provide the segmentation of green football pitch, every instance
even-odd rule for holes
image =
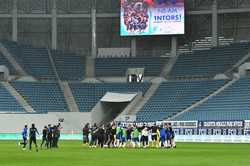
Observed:
[[[39,150],[39,152],[31,151],[28,150],[24,151],[17,145],[17,142],[11,141],[0,141],[0,166],[250,166],[250,144],[215,144],[181,143],[177,143],[177,149],[91,149],[82,146],[81,142],[75,141],[66,141],[60,142],[60,149],[44,150]]]

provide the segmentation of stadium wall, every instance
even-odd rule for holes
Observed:
[[[62,133],[81,133],[81,129],[85,123],[91,123],[91,113],[69,112],[66,113],[58,113],[38,114],[1,114],[0,117],[0,122],[1,126],[5,126],[0,128],[0,133],[20,133],[24,125],[26,124],[30,127],[32,123],[35,123],[39,131],[41,131],[45,125],[51,124],[54,125],[58,124],[60,122],[63,128],[62,129]]]

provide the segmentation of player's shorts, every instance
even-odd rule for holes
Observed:
[[[88,136],[84,135],[83,136],[83,141],[88,141]]]
[[[174,135],[172,134],[168,134],[166,138],[168,140],[170,140],[174,138]]]
[[[136,138],[132,138],[132,141],[135,142],[139,142],[139,138],[138,137]]]
[[[36,137],[30,137],[30,142],[34,142],[36,145]]]
[[[152,141],[157,141],[157,134],[153,135],[151,137]]]
[[[117,134],[116,137],[116,139],[122,141],[122,134]]]
[[[131,135],[128,135],[127,138],[128,141],[131,140]]]
[[[42,140],[47,140],[47,138],[48,137],[44,136],[43,135]]]
[[[127,138],[126,137],[122,137],[122,142],[127,142]]]
[[[166,140],[167,139],[163,136],[161,136],[160,139],[161,142],[165,142]]]

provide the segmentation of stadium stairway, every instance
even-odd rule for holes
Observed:
[[[249,57],[250,59],[250,47],[249,50],[248,54],[241,58],[236,64],[232,66],[233,67],[229,69],[224,73],[228,76],[232,76],[233,73],[235,69],[236,69],[245,62],[248,61]]]
[[[71,90],[67,82],[65,82],[61,81],[61,78],[57,70],[56,66],[55,61],[52,56],[51,51],[48,49],[47,49],[49,57],[52,67],[54,73],[55,73],[58,83],[60,89],[63,93],[64,98],[69,111],[72,112],[79,112],[79,109],[74,98]],[[70,75],[74,75],[72,72]],[[63,64],[61,67],[64,66]],[[65,60],[68,61],[70,60]],[[67,75],[66,72],[65,74]],[[63,59],[62,61],[64,61]]]
[[[133,108],[132,106],[128,112],[128,115],[136,115],[138,111],[139,112],[141,110],[148,101],[154,94],[159,87],[161,83],[161,81],[157,82],[152,82],[152,83],[148,90],[147,91],[138,102],[136,105],[135,104]]]
[[[15,71],[17,71],[17,73],[23,76],[26,76],[27,74],[24,70],[17,62],[15,59],[8,50],[1,42],[0,45],[0,51],[4,57],[8,60],[10,64],[14,67]],[[11,70],[10,68],[9,70]]]
[[[20,105],[21,106],[25,109],[25,111],[29,113],[33,113],[35,112],[31,105],[14,89],[16,88],[14,88],[7,82],[1,82],[2,86],[11,94],[9,95],[12,95]]]
[[[9,74],[13,76],[17,76],[18,74],[18,73],[8,60],[1,52],[0,50],[0,63],[1,67],[2,65],[8,68],[9,72]]]
[[[230,86],[234,84],[238,79],[239,81],[239,78],[235,78],[237,79],[234,79],[228,82],[223,86],[212,93],[206,97],[195,103],[189,107],[188,107],[182,111],[171,117],[166,120],[173,120],[179,116],[187,112],[192,111],[192,109],[193,109],[204,103],[210,99],[217,95],[226,89]]]
[[[166,62],[162,69],[161,74],[162,77],[166,78],[169,73],[170,73],[176,62],[178,60],[179,54],[176,55],[178,56],[170,57],[168,62]]]
[[[61,85],[64,92],[64,97],[67,104],[68,108],[70,112],[80,112],[79,109],[79,108],[72,93],[71,88],[70,88],[68,83],[66,82],[62,82]]]

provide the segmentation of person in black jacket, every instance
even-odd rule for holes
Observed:
[[[29,131],[29,139],[30,137],[29,148],[31,151],[32,147],[32,143],[34,143],[36,147],[36,151],[38,151],[38,148],[36,138],[36,134],[40,134],[39,133],[37,129],[35,126],[35,124],[32,124],[32,126]]]
[[[112,135],[112,127],[110,123],[108,123],[105,128],[105,145],[106,147],[110,147],[112,138],[111,139]]]
[[[47,138],[46,147],[51,148],[52,148],[52,143],[53,139],[52,141],[53,137],[53,128],[50,123],[48,126],[48,134]]]
[[[113,148],[114,147],[115,147],[116,133],[116,125],[117,124],[113,123],[111,125],[111,142],[110,142]]]
[[[167,126],[167,130],[166,130],[168,134],[167,135],[167,143],[169,148],[172,147],[172,148],[176,148],[176,144],[174,138],[175,138],[175,134],[172,128],[171,123],[168,123]]]
[[[90,131],[89,127],[89,123],[87,123],[84,127],[82,133],[83,131],[83,144],[88,144],[89,142],[89,129]]]
[[[48,143],[47,145],[48,137],[48,128],[49,127],[45,126],[42,132],[42,141],[40,146],[41,150],[44,143],[45,143],[46,148],[48,149]]]
[[[97,143],[97,134],[98,128],[96,122],[91,128],[90,132],[91,130],[91,138],[90,147],[96,147]]]
[[[56,126],[55,124],[54,128],[53,132],[54,130],[53,135],[53,146],[54,148],[58,148],[58,143],[60,136],[60,126],[58,125]]]
[[[105,137],[105,127],[103,124],[103,126],[98,128],[97,134],[97,138],[99,147],[103,148],[104,147]]]

